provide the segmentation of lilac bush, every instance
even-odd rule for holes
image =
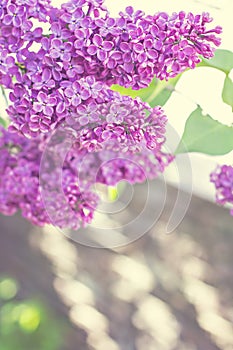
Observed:
[[[41,199],[40,164],[44,149],[48,146],[51,134],[60,130],[71,139],[73,144],[62,165],[62,199],[56,186],[56,161],[52,161],[49,168],[42,175],[51,196],[50,206],[55,218],[53,223],[61,227],[77,228],[91,221],[97,204],[97,198],[91,187],[97,182],[109,185],[114,185],[123,179],[134,183],[156,177],[173,160],[173,156],[164,152],[166,124],[167,120],[161,107],[157,106],[153,108],[138,98],[134,99],[111,90],[111,85],[116,84],[137,89],[148,86],[154,77],[162,80],[174,77],[188,68],[194,68],[200,61],[200,55],[206,59],[214,56],[214,46],[220,45],[220,39],[215,35],[221,32],[221,27],[209,28],[209,24],[212,20],[207,12],[200,15],[187,14],[182,11],[171,15],[161,12],[154,15],[146,15],[141,11],[134,11],[132,7],[127,7],[125,12],[120,12],[118,18],[111,18],[102,0],[72,0],[62,5],[60,9],[52,7],[48,0],[2,0],[0,7],[0,84],[9,91],[10,104],[7,110],[10,121],[9,131],[1,130],[1,160],[3,165],[0,186],[1,191],[0,211],[10,215],[20,208],[24,217],[39,225],[52,222],[45,210]],[[40,26],[40,22],[48,22],[51,26],[46,33]],[[83,157],[89,155],[88,162],[79,167]],[[90,169],[95,170],[95,176],[90,176]],[[141,171],[135,165],[140,163]],[[57,140],[58,154],[60,145]],[[51,151],[55,160],[57,156]]]

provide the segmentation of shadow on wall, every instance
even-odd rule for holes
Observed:
[[[134,243],[122,248],[114,249],[95,249],[78,244],[71,241],[51,227],[38,229],[31,226],[18,216],[11,218],[1,217],[0,274],[8,277],[0,281],[1,315],[1,339],[0,350],[20,349],[21,343],[24,349],[104,350],[231,350],[233,342],[233,311],[232,307],[233,293],[232,249],[233,245],[232,220],[227,211],[212,204],[194,197],[188,212],[178,230],[170,235],[164,235],[166,221],[175,198],[175,191],[171,187],[168,192],[169,200],[161,219],[150,232]],[[34,346],[29,346],[33,338]],[[62,337],[63,345],[59,344]]]

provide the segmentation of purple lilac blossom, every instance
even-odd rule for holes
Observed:
[[[103,6],[103,1],[72,1],[64,4],[61,9],[52,8],[46,0],[23,1],[17,0],[5,0],[2,5],[0,22],[1,28],[0,50],[7,49],[10,55],[16,59],[18,74],[10,74],[10,79],[15,75],[18,80],[26,80],[29,85],[33,77],[27,77],[32,60],[40,68],[36,78],[43,74],[43,70],[54,65],[59,66],[58,81],[67,79],[73,81],[85,76],[93,75],[96,80],[102,80],[106,85],[117,84],[136,89],[147,86],[155,76],[160,79],[167,79],[176,75],[188,68],[193,68],[200,60],[200,55],[206,58],[212,58],[214,50],[213,46],[220,45],[220,39],[214,34],[219,34],[222,29],[218,26],[212,29],[208,29],[208,25],[212,20],[207,12],[200,15],[187,14],[182,11],[171,15],[161,12],[151,16],[146,15],[141,11],[134,12],[133,7],[127,7],[125,12],[120,12],[119,17],[115,19],[111,18]],[[46,12],[52,26],[49,32],[44,34],[41,28],[33,28],[30,18],[34,17],[43,22],[40,14]],[[29,48],[34,41],[41,45],[41,49],[33,55]],[[77,70],[73,70],[67,74],[67,68],[73,69],[74,60],[79,62]],[[15,7],[17,11],[12,18],[12,12]],[[21,16],[23,25],[18,27]],[[36,7],[44,10],[35,12]],[[75,24],[70,20],[76,17]],[[108,22],[109,30],[105,29]],[[22,79],[22,74],[27,76]]]
[[[0,211],[6,215],[11,215],[20,210],[25,218],[34,224],[41,226],[50,223],[59,227],[77,229],[91,222],[98,203],[98,197],[93,190],[94,184],[99,183],[107,185],[115,185],[120,181],[125,180],[131,183],[142,182],[149,178],[155,178],[173,160],[173,156],[160,152],[151,153],[146,147],[139,153],[127,155],[123,152],[104,151],[96,153],[90,153],[84,148],[80,150],[75,142],[66,156],[61,171],[60,167],[63,147],[59,133],[55,135],[55,142],[49,143],[45,137],[29,140],[24,137],[9,132],[1,127],[0,148],[1,175],[0,180]],[[41,169],[41,159],[45,149],[48,156]],[[43,199],[46,195],[46,203]],[[63,135],[65,130],[61,129]],[[62,178],[60,182],[60,173]]]
[[[117,18],[111,18],[102,0],[72,0],[62,5],[60,9],[52,7],[49,0],[1,0],[0,11],[0,84],[9,90],[10,104],[7,110],[11,123],[9,129],[12,133],[2,130],[0,157],[2,163],[0,185],[0,211],[6,214],[12,214],[20,208],[24,216],[37,225],[51,222],[42,202],[39,178],[39,165],[47,139],[53,133],[61,129],[70,136],[74,146],[67,156],[63,166],[62,193],[58,191],[57,184],[59,169],[50,169],[40,174],[49,198],[48,204],[55,226],[76,228],[91,221],[97,204],[97,198],[91,187],[97,182],[109,185],[114,185],[123,179],[133,183],[156,177],[173,159],[172,155],[163,153],[165,138],[166,118],[163,111],[159,106],[152,108],[138,98],[134,99],[112,91],[109,86],[116,84],[137,89],[148,86],[153,78],[166,79],[173,77],[188,68],[193,68],[200,60],[200,55],[206,58],[212,58],[215,46],[220,45],[220,39],[216,36],[222,32],[220,26],[209,30],[208,25],[212,20],[207,13],[197,15],[181,12],[170,15],[162,12],[149,16],[128,6]],[[49,22],[51,28],[44,33],[38,22]],[[90,158],[84,167],[80,169],[80,164],[84,156]],[[35,19],[38,27],[34,24],[31,19]],[[52,162],[57,158],[53,155]]]
[[[40,163],[45,143],[44,138],[29,140],[16,134],[10,133],[1,127],[0,148],[0,160],[1,164],[0,177],[0,211],[6,215],[13,215],[16,211],[21,210],[23,216],[34,224],[41,226],[47,223],[51,223],[62,228],[66,227],[77,229],[81,226],[84,226],[91,221],[98,199],[95,193],[90,190],[86,185],[81,192],[80,187],[77,183],[78,176],[68,162],[65,162],[62,171],[62,190],[59,191],[58,170],[56,167],[56,159],[53,159],[53,163],[50,163],[50,169],[46,172],[40,173]],[[41,181],[51,196],[50,204],[51,208],[47,206],[45,210],[41,194]],[[48,211],[51,216],[51,209],[53,214],[52,219],[47,213]],[[38,179],[40,175],[42,180]]]
[[[210,181],[215,184],[216,192],[216,202],[221,205],[229,205],[231,215],[233,215],[233,166],[227,165],[223,165],[217,167],[214,172],[211,173],[210,177]]]
[[[200,60],[199,55],[208,58],[212,57],[214,51],[212,44],[219,45],[220,39],[213,35],[221,32],[220,26],[208,31],[207,26],[211,20],[208,14],[196,15],[180,12],[169,17],[165,12],[158,13],[153,16],[147,16],[141,11],[134,12],[133,7],[127,7],[125,12],[120,12],[119,17],[115,19],[111,18],[103,5],[103,1],[97,1],[77,0],[66,3],[59,9],[51,7],[48,1],[36,0],[32,1],[7,0],[3,2],[0,24],[0,83],[11,90],[14,96],[16,86],[21,86],[24,91],[20,100],[14,101],[8,112],[11,122],[11,129],[30,137],[55,129],[60,122],[78,114],[77,109],[80,104],[87,106],[91,103],[102,104],[110,101],[102,96],[108,94],[107,86],[117,83],[126,87],[141,88],[149,85],[154,76],[163,79],[175,76],[188,67],[193,68]],[[45,34],[40,27],[34,29],[30,18],[34,17],[40,21],[44,20],[37,11],[32,10],[32,5],[36,8],[42,8],[46,13],[51,25],[50,32]],[[45,122],[47,128],[35,127],[35,119],[39,120],[38,124]],[[39,46],[38,51],[33,51],[31,44],[35,41]],[[110,24],[109,31],[106,31],[106,23]],[[20,118],[15,110],[25,111],[20,113]],[[107,123],[112,119],[109,113]],[[57,108],[53,108],[54,104],[55,98]],[[122,123],[124,123],[123,113],[121,115]],[[149,134],[147,129],[148,140]]]

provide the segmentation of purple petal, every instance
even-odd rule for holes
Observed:
[[[74,92],[72,88],[71,87],[67,87],[69,88],[66,88],[64,92],[65,93],[65,97],[66,95],[69,99],[70,98],[74,95]]]
[[[87,109],[85,105],[80,105],[79,107],[78,105],[77,112],[77,113],[81,115],[87,113]]]
[[[71,54],[69,52],[65,52],[62,56],[61,54],[61,59],[66,62],[69,62],[71,59]]]
[[[126,72],[128,73],[132,73],[134,66],[134,64],[132,63],[124,63],[123,67]]]
[[[48,51],[50,47],[50,42],[48,38],[42,38],[41,40],[42,48],[46,51]]]
[[[60,72],[54,69],[52,72],[53,76],[53,77],[56,81],[60,81],[62,78],[62,76]]]
[[[14,15],[16,12],[16,6],[13,4],[11,4],[7,6],[7,12],[12,15]]]
[[[47,100],[47,95],[45,93],[41,92],[40,91],[37,97],[38,101],[43,102]]]
[[[103,84],[101,83],[97,83],[99,82],[93,84],[93,89],[97,91],[101,91],[103,88]]]
[[[61,18],[64,22],[69,23],[70,23],[72,17],[71,14],[67,13],[66,13],[62,15]]]
[[[55,81],[51,79],[51,80],[48,81],[46,85],[48,88],[54,88],[55,86]]]
[[[65,103],[62,101],[60,101],[57,106],[56,108],[56,112],[59,114],[62,114],[65,110]]]
[[[10,25],[12,21],[12,16],[10,15],[5,15],[3,19],[3,23],[6,25]]]
[[[96,25],[101,28],[102,26],[103,28],[105,23],[103,19],[97,19],[95,22]]]
[[[80,85],[78,81],[75,81],[72,85],[73,90],[77,92],[78,91],[79,93],[80,89]]]
[[[81,92],[81,97],[83,100],[87,100],[90,96],[91,97],[90,91],[85,89],[84,88]]]
[[[105,51],[99,50],[97,52],[97,56],[100,61],[104,61],[107,57],[107,53]]]
[[[19,105],[17,108],[17,112],[20,113],[25,114],[28,109],[28,107],[27,106]]]
[[[130,15],[131,17],[133,15],[134,11],[133,7],[132,6],[128,6],[127,8],[126,6],[126,13]]]
[[[76,29],[75,31],[75,35],[79,40],[79,42],[82,38],[83,40],[85,36],[83,30],[80,29]]]
[[[51,49],[50,54],[52,58],[58,58],[60,56],[59,51],[58,51],[55,49]]]
[[[17,9],[17,15],[21,17],[23,16],[25,12],[25,8],[23,6],[18,8]]]
[[[74,78],[76,75],[76,73],[74,69],[72,68],[73,69],[68,69],[66,72],[67,76],[70,78]]]
[[[81,65],[77,65],[76,67],[75,65],[75,69],[78,74],[82,74],[84,71],[84,67]]]
[[[111,69],[115,68],[117,64],[115,60],[111,58],[110,58],[107,63],[107,67],[110,69]]]
[[[194,52],[194,48],[189,46],[190,47],[186,47],[183,51],[186,55],[190,56],[194,54],[195,50]]]
[[[54,111],[53,112],[53,108],[47,105],[45,106],[44,106],[43,110],[46,115],[48,116],[52,116]]]
[[[40,127],[38,122],[30,122],[29,125],[31,130],[35,132],[38,131],[39,131]]]
[[[70,42],[66,42],[64,45],[64,49],[66,52],[70,52],[73,46]]]
[[[132,53],[127,52],[129,53],[124,53],[123,56],[123,60],[125,63],[129,63],[133,61],[131,54]]]
[[[159,29],[157,25],[153,25],[151,28],[151,34],[155,37],[156,37],[159,31]]]
[[[147,57],[145,53],[142,53],[138,55],[137,59],[139,63],[141,63],[147,60]]]
[[[140,53],[144,51],[144,48],[142,44],[135,44],[134,47],[134,51],[138,53]]]
[[[40,127],[41,132],[48,132],[50,129],[49,125],[47,123],[41,122]]]
[[[42,77],[42,79],[45,83],[45,81],[49,81],[51,78],[51,73],[50,69],[46,68],[43,70]]]
[[[39,115],[31,115],[30,118],[30,122],[37,123],[38,123],[39,117]]]
[[[61,40],[56,38],[52,40],[52,46],[59,51],[60,51],[60,48],[63,44]]]
[[[36,102],[34,102],[33,105],[33,110],[36,112],[41,112],[43,108],[44,107],[40,104],[42,103]]]
[[[154,46],[156,50],[161,50],[163,46],[163,45],[162,41],[156,41],[156,44],[155,42]]]
[[[108,18],[107,21],[107,26],[110,27],[114,26],[116,21],[114,21],[116,20],[112,18]]]
[[[154,59],[156,59],[158,56],[158,52],[155,50],[151,50],[153,49],[149,50],[148,50],[147,54],[149,58]]]
[[[121,17],[117,19],[117,26],[121,27],[119,28],[124,28],[126,24],[126,19],[122,17]]]
[[[84,125],[88,124],[89,120],[89,118],[87,116],[83,116],[79,118],[79,121],[80,125]]]
[[[130,52],[131,50],[129,44],[125,42],[122,42],[120,45],[120,49],[124,52]]]
[[[102,46],[103,41],[101,36],[97,34],[95,34],[92,41],[93,41],[94,44],[98,47]]]
[[[112,53],[110,57],[115,60],[118,61],[116,60],[121,60],[122,56],[122,53],[120,51],[116,51]]]
[[[17,16],[15,16],[14,18],[13,16],[13,21],[12,21],[14,26],[16,27],[20,27],[22,23],[21,19]]]
[[[178,54],[178,56],[180,60],[184,60],[185,58],[185,53],[182,51],[181,50]]]
[[[144,42],[144,48],[150,49],[153,45],[153,41],[150,39],[146,39]]]
[[[93,45],[90,45],[87,49],[88,54],[91,55],[95,55],[97,51],[97,47]]]
[[[105,41],[103,44],[103,46],[104,50],[109,51],[113,48],[114,44],[113,43],[109,41]]]
[[[172,67],[171,67],[173,72],[178,72],[180,69],[180,67],[178,63],[176,62],[175,61],[172,65]]]
[[[75,96],[74,98],[73,96],[72,103],[73,106],[77,106],[81,103],[81,99],[80,96]]]
[[[89,76],[86,78],[86,82],[90,85],[94,84],[95,82],[95,78],[93,76]]]
[[[56,97],[49,97],[48,100],[48,105],[53,106],[55,106],[57,104],[57,100]]]
[[[53,66],[54,64],[54,60],[49,56],[45,56],[44,59],[45,63],[50,66]],[[44,37],[42,40],[45,39]]]

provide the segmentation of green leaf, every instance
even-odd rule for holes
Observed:
[[[229,105],[233,108],[233,83],[231,79],[227,76],[226,77],[224,81],[224,84],[222,92],[222,98],[225,103]]]
[[[141,90],[134,90],[130,88],[125,88],[119,85],[113,85],[112,84],[111,89],[118,92],[122,95],[131,96],[132,98],[139,97],[144,101],[149,97],[156,87],[158,83],[158,82],[155,78],[150,84],[148,87],[140,89]]]
[[[162,106],[167,102],[175,88],[176,85],[181,76],[181,74],[173,78],[172,78],[167,81],[159,81],[153,92],[152,90],[150,96],[147,97],[145,101],[150,104],[151,107],[154,107],[158,105]]]
[[[167,101],[170,97],[173,91],[176,84],[181,76],[182,75],[179,75],[174,78],[172,78],[167,81],[161,81],[157,79],[154,79],[149,86],[149,87],[138,90],[134,90],[130,88],[125,88],[121,86],[117,85],[112,85],[111,89],[118,92],[123,95],[131,96],[132,98],[139,97],[144,101],[150,104],[151,107],[155,107],[157,105],[163,106]]]
[[[233,127],[226,126],[217,121],[213,119],[208,115],[204,116],[200,107],[193,111],[189,117],[186,122],[185,129],[181,141],[176,150],[175,154],[190,152],[198,152],[211,155],[221,155],[229,153],[233,148]]]
[[[219,49],[215,51],[215,54],[213,58],[209,60],[208,60],[204,58],[202,60],[198,65],[199,66],[212,67],[220,70],[227,74],[229,74],[229,73],[233,67],[233,52],[226,50]]]
[[[1,116],[0,118],[0,123],[5,129],[6,127],[6,122]]]

